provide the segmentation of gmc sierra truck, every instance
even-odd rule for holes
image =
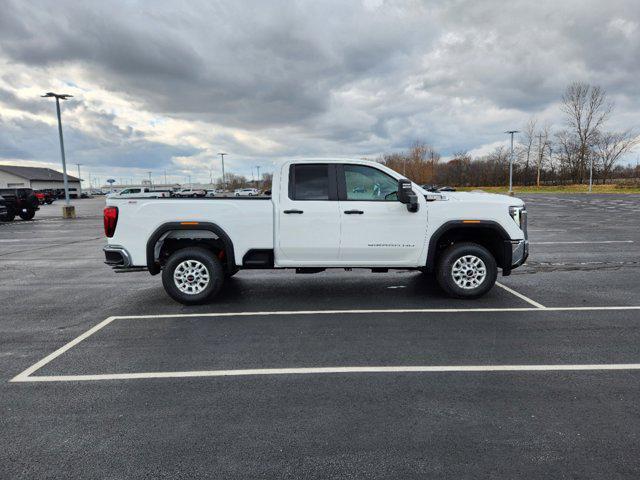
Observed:
[[[104,249],[107,264],[120,271],[146,270],[153,275],[161,273],[165,290],[173,299],[184,304],[202,303],[214,297],[226,279],[241,269],[295,269],[296,273],[315,273],[330,268],[364,268],[383,273],[391,269],[416,270],[435,275],[439,284],[449,295],[460,298],[477,298],[493,288],[499,267],[506,276],[528,257],[527,215],[524,203],[517,198],[486,193],[428,192],[387,167],[375,162],[356,160],[295,160],[275,166],[271,197],[254,196],[227,198],[108,198],[104,213],[104,227],[108,242]]]

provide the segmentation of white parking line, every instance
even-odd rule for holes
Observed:
[[[25,377],[20,379],[14,378],[10,382],[52,382],[143,379],[164,378],[221,377],[248,376],[283,375],[320,374],[373,373],[407,373],[482,372],[579,371],[640,370],[640,364],[551,364],[547,365],[472,365],[450,366],[365,366],[331,367],[291,368],[257,369],[215,370],[193,371],[127,373],[113,374],[79,375],[44,376]]]
[[[496,281],[495,285],[523,300],[530,304],[539,309],[544,309],[547,308],[543,305],[518,292]]]
[[[16,376],[10,381],[22,381],[30,375],[67,351],[104,327],[117,318],[115,317],[109,317],[104,320],[55,351]]]
[[[395,371],[390,369],[405,369],[400,371],[432,372],[461,371],[514,371],[555,370],[618,370],[639,369],[638,364],[550,365],[439,366],[360,367],[334,367],[275,369],[195,371],[183,372],[156,372],[86,375],[31,376],[31,375],[67,351],[117,319],[146,319],[247,316],[299,315],[346,314],[397,313],[437,313],[498,312],[547,312],[570,311],[615,311],[640,310],[640,306],[603,306],[599,307],[545,307],[453,309],[395,309],[288,311],[242,312],[150,315],[115,316],[109,317],[77,337],[17,375],[9,382],[39,382],[150,378],[170,378],[175,377],[260,375],[284,373],[347,373],[351,368],[353,372],[365,372],[368,368],[372,372]],[[265,373],[245,373],[247,372],[267,372]]]
[[[293,311],[289,310],[277,311],[220,312],[208,313],[182,313],[139,315],[126,315],[109,317],[115,319],[154,319],[177,318],[216,317],[244,316],[301,315],[344,314],[374,314],[397,313],[470,313],[504,312],[563,311],[605,311],[628,310],[640,310],[640,306],[580,306],[578,307],[509,307],[501,308],[497,307],[477,308],[422,308],[400,309],[365,309],[343,310],[305,310]]]

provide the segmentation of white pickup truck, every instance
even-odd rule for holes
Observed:
[[[140,197],[151,198],[155,198],[159,197],[162,198],[171,196],[171,190],[155,190],[148,187],[132,187],[130,188],[126,188],[118,192],[107,194],[107,198],[136,198]]]
[[[297,273],[314,273],[330,268],[366,268],[378,273],[392,269],[411,269],[434,275],[445,292],[458,298],[476,298],[491,290],[500,267],[504,276],[523,263],[528,256],[527,217],[524,203],[516,198],[496,194],[454,192],[430,193],[388,168],[375,162],[356,160],[295,160],[276,165],[274,173],[271,197],[203,198],[109,198],[104,213],[104,226],[108,242],[104,249],[107,264],[122,271],[148,270],[152,275],[161,273],[165,290],[173,299],[185,304],[202,303],[214,297],[219,291],[225,279],[241,269],[295,269]]]

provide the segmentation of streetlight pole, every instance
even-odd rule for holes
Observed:
[[[78,198],[80,199],[82,196],[82,182],[80,170],[80,166],[83,164],[77,163],[76,162],[78,172],[79,188]]]
[[[63,179],[65,194],[65,203],[69,216],[75,216],[75,211],[70,206],[68,182],[66,167],[66,162],[62,129],[61,120],[60,99],[65,100],[72,97],[72,95],[66,94],[57,94],[52,92],[48,92],[41,97],[45,98],[55,98],[58,124],[59,138],[63,171]]]
[[[510,135],[510,151],[509,174],[509,195],[513,195],[513,170],[514,148],[514,134],[520,132],[516,130],[512,130],[504,132]]]
[[[218,154],[221,156],[222,170],[222,177],[223,189],[226,189],[225,168],[224,170],[224,156],[228,154],[226,153],[222,153],[222,152]]]
[[[257,172],[256,189],[258,184],[259,183],[261,178],[260,175],[260,167],[258,164],[256,167]]]
[[[149,179],[149,185],[151,189],[152,184],[152,180],[151,176],[152,172],[150,171],[146,172],[148,173]]]

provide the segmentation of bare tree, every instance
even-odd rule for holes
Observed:
[[[535,117],[532,117],[527,123],[524,129],[521,141],[524,159],[524,166],[523,179],[524,185],[528,185],[530,162],[531,156],[536,135],[536,127],[537,121]]]
[[[549,135],[550,127],[546,124],[538,131],[537,136],[538,141],[537,144],[537,150],[536,173],[536,183],[537,187],[540,187],[541,175],[545,153],[547,151],[549,151]]]
[[[417,183],[421,184],[433,182],[436,173],[437,167],[441,157],[434,147],[422,141],[417,140],[413,144],[408,152],[404,153],[385,154],[379,161]]]
[[[261,178],[262,176],[260,183],[260,189],[265,190],[263,191],[270,190],[271,190],[272,186],[273,174],[271,173],[262,173]]]
[[[607,181],[613,168],[620,158],[634,149],[640,142],[640,137],[634,134],[630,131],[618,132],[620,133],[606,132],[598,135],[595,144],[595,152],[599,161],[599,165],[602,170],[602,177],[603,185]]]
[[[561,109],[566,116],[567,124],[578,139],[578,149],[577,153],[578,167],[578,179],[581,184],[584,179],[587,162],[593,146],[601,128],[611,113],[613,106],[607,99],[605,90],[598,86],[593,86],[580,82],[573,82],[568,86],[563,95]]]

